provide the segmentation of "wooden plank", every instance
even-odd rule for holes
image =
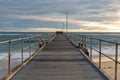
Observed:
[[[95,70],[93,66],[88,63],[85,58],[81,55],[81,53],[77,51],[77,49],[72,46],[63,36],[64,35],[58,35],[55,39],[44,48],[42,52],[41,52],[30,62],[14,76],[11,80],[106,80],[101,76],[98,71]]]

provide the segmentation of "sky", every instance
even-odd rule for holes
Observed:
[[[120,0],[0,0],[0,32],[52,32],[56,31],[61,30],[65,31],[64,27],[66,26],[66,12],[68,15],[68,31],[71,32],[120,32]]]

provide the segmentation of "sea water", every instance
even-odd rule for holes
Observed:
[[[32,36],[39,35],[40,34],[44,36],[41,36],[41,40],[42,39],[48,38],[51,33],[52,36],[52,33],[40,32],[0,32],[0,42],[5,41],[16,39],[27,37]],[[18,52],[18,55],[16,51],[20,50],[21,48],[21,41],[15,41],[17,42],[12,42],[11,45],[11,52],[16,54],[14,58],[16,59],[19,55],[20,57],[20,52]],[[4,57],[8,55],[8,46],[9,48],[8,43],[4,43],[6,44],[0,44],[0,60]],[[24,41],[24,47],[28,47],[29,45],[29,39],[25,40]],[[32,39],[31,42],[31,43],[35,43],[36,39]],[[24,54],[29,52],[28,48],[27,50],[24,51]],[[35,49],[32,48],[31,54],[32,53],[33,53]],[[37,39],[37,40],[38,41],[40,38]],[[27,54],[26,56],[28,56]]]
[[[116,43],[120,43],[120,33],[87,33],[83,32],[85,33],[68,33],[74,35],[74,36],[79,35],[87,35],[85,36],[95,38],[102,39],[108,41],[115,42]],[[0,41],[13,40],[11,39],[23,38],[24,37],[31,36],[39,34],[47,34],[47,35],[51,33],[46,33],[32,32],[0,32]],[[115,51],[115,44],[108,43],[106,42],[102,42],[102,52],[103,52],[110,55],[114,55]],[[1,44],[0,45],[0,59],[3,55],[4,57],[7,53],[8,55],[8,44],[3,44],[5,45]],[[99,42],[97,40],[93,40],[93,41],[92,45],[97,48],[99,48]],[[18,50],[20,48],[20,44],[22,43],[18,42],[16,43],[15,44],[14,50],[15,49],[16,51],[18,47]],[[117,49],[119,49],[118,52],[120,55],[120,47]],[[78,43],[80,41],[76,41],[78,45]],[[25,42],[28,43],[28,41]],[[93,53],[96,54],[96,52]],[[89,41],[88,42],[90,45]],[[88,49],[89,51],[89,48]]]
[[[42,39],[46,37],[48,38],[49,34],[53,34],[51,33],[44,33],[28,32],[0,32],[0,42],[3,41],[15,39],[20,38],[31,36],[39,34],[47,35],[45,36],[43,36]],[[120,33],[68,33],[74,36],[75,37],[77,35],[86,35],[88,37],[97,38],[113,42],[118,43],[120,43]],[[8,43],[4,44],[0,44],[0,72],[2,72],[2,74],[0,74],[0,79],[5,76],[7,75],[8,58]],[[11,43],[11,53],[13,53],[15,54],[11,56],[11,66],[12,64],[11,68],[16,68],[14,67],[18,65],[21,64],[21,54],[20,50],[19,52],[16,52],[17,49],[17,51],[21,49],[21,41],[16,41],[18,42]],[[111,56],[115,55],[116,50],[115,52],[116,47],[115,44],[108,43],[104,42],[100,43],[102,44],[102,52],[106,54],[107,55],[113,55]],[[99,49],[99,41],[93,40],[93,44],[92,42],[93,47],[97,49],[98,51]],[[23,58],[24,60],[28,58],[29,56],[29,51],[28,49],[24,51],[24,56]],[[24,47],[30,46],[28,45],[29,41],[30,40],[25,40],[24,43]],[[94,51],[93,52],[93,56],[98,56],[99,54],[98,52]],[[38,47],[39,46],[32,48],[31,53],[32,54]],[[77,46],[78,42],[80,42],[80,39],[75,39],[74,41],[76,44]],[[118,48],[118,52],[120,55],[120,45]],[[90,53],[90,49],[88,46],[87,48]],[[36,41],[32,40],[32,44],[33,43]],[[90,44],[89,41],[88,39],[88,44]]]
[[[86,39],[87,48],[90,54],[90,48],[91,42],[90,44],[90,39],[88,39],[90,38],[93,38],[104,40],[101,42],[101,50],[103,54],[110,56],[115,56],[116,50],[116,46],[115,42],[116,43],[120,44],[120,33],[116,33],[110,32],[112,33],[108,32],[110,33],[106,32],[102,33],[98,33],[92,32],[94,33],[70,33],[68,34],[73,34],[74,36],[77,35],[85,35],[83,36],[90,37],[88,38],[87,37]],[[94,56],[98,56],[99,54],[100,53],[96,52],[99,51],[99,46],[100,48],[99,43],[100,45],[100,40],[98,40],[92,39],[92,47],[94,48],[92,51],[93,55]],[[75,42],[77,46],[80,41],[80,37],[77,38],[76,36]],[[118,45],[118,53],[120,56],[120,45]],[[96,49],[98,51],[95,51],[94,49]],[[112,41],[113,43],[111,43]]]

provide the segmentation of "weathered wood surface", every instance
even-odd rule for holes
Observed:
[[[35,58],[22,69],[10,80],[105,80],[96,70],[91,64],[86,61],[86,60],[77,49],[72,46],[62,35],[58,35],[55,39],[46,46]]]

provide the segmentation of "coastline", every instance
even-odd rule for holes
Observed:
[[[101,56],[101,61],[104,62],[113,61],[108,58],[104,56]],[[94,62],[99,62],[99,57],[95,57],[97,56],[93,57]],[[120,61],[120,54],[118,57],[118,61]],[[115,59],[115,56],[109,56],[114,59]]]
[[[106,73],[110,78],[114,80],[115,70],[115,65],[114,61],[111,60],[107,58],[102,56],[101,60],[102,58],[101,63],[101,68],[104,73],[105,71],[105,75]],[[118,62],[117,70],[118,68],[117,77],[118,75],[118,80],[120,80],[120,74],[119,76],[120,72],[120,64]],[[98,57],[94,57],[93,60],[97,66],[99,63],[99,58]],[[118,59],[120,62],[120,56],[119,54]],[[113,55],[112,58],[114,58]]]

